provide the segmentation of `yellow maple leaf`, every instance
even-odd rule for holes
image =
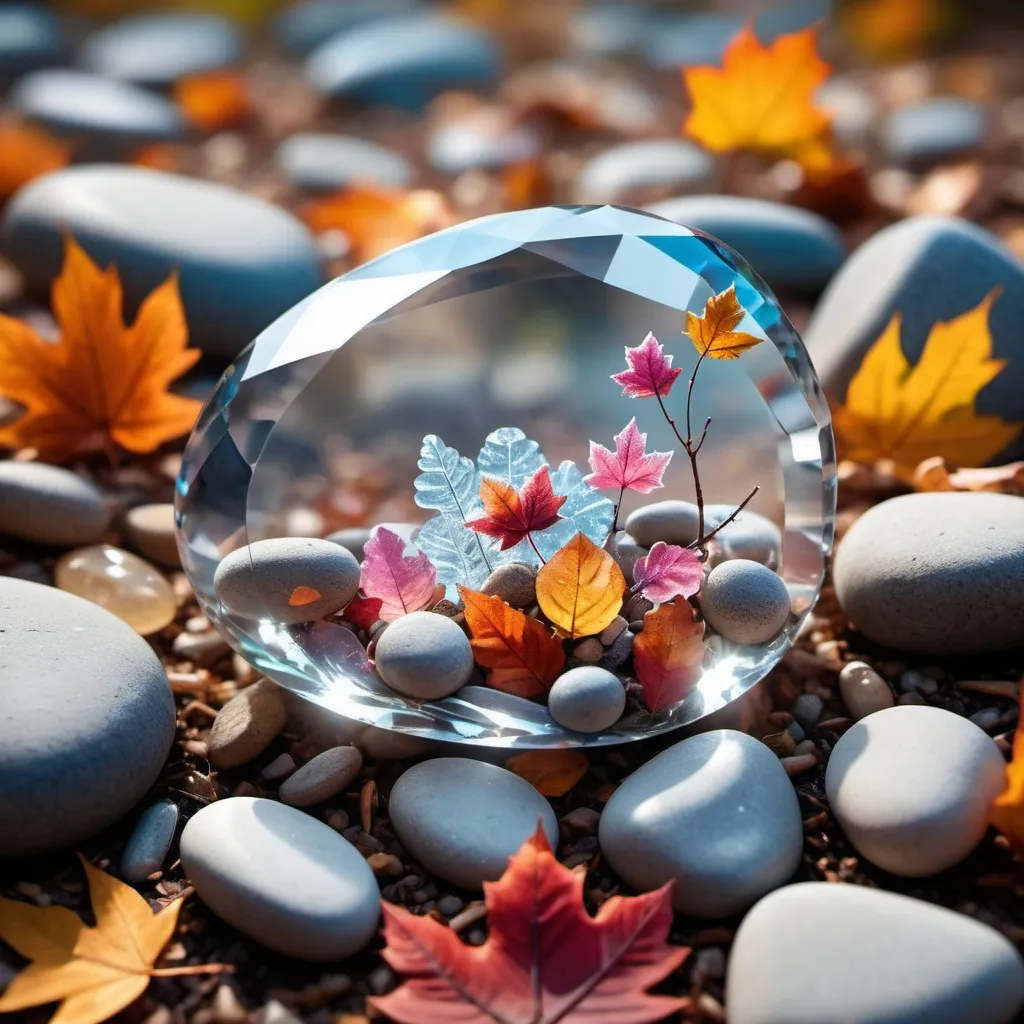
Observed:
[[[143,302],[134,323],[128,328],[123,320],[121,283],[115,268],[100,269],[71,236],[67,236],[63,268],[52,289],[52,306],[61,334],[58,344],[45,341],[28,324],[0,314],[0,394],[27,408],[21,417],[0,429],[0,444],[16,448],[33,447],[44,457],[58,461],[84,450],[118,446],[136,453],[146,453],[191,430],[201,405],[200,401],[168,393],[167,387],[199,359],[200,350],[187,348],[187,328],[175,274],[157,287]]]
[[[780,36],[768,45],[761,44],[750,25],[746,26],[731,40],[723,56],[722,67],[694,66],[681,69],[693,106],[683,125],[683,132],[709,150],[722,153],[749,150],[775,156],[787,156],[810,168],[820,169],[832,162],[830,142],[830,117],[814,103],[814,93],[830,75],[830,66],[819,57],[816,45],[817,25]]]
[[[736,359],[743,352],[760,343],[763,339],[748,333],[734,330],[744,317],[745,313],[737,298],[734,284],[726,290],[711,297],[707,300],[703,314],[699,316],[688,310],[686,332],[700,354],[718,360]]]
[[[1008,360],[992,358],[992,340],[988,325],[989,310],[999,293],[996,287],[976,307],[951,321],[934,323],[918,362],[911,368],[900,343],[901,317],[897,312],[881,336],[868,351],[848,387],[845,405],[834,409],[834,427],[843,457],[868,464],[883,459],[892,460],[898,472],[910,477],[924,459],[940,455],[956,465],[984,465],[1020,435],[1022,423],[1010,423],[997,416],[979,415],[974,406],[979,391],[999,374]]]
[[[145,991],[154,973],[153,965],[174,931],[182,902],[176,901],[154,916],[146,900],[128,886],[96,868],[79,855],[87,876],[96,926],[89,927],[71,910],[58,906],[41,908],[22,902],[0,898],[0,939],[32,962],[15,977],[0,996],[0,1013],[11,1012],[58,1001],[62,1004],[52,1019],[55,1024],[98,1024],[127,1006]]]

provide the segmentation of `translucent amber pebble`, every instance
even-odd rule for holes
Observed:
[[[96,545],[71,551],[58,561],[55,571],[55,583],[59,588],[102,606],[122,619],[143,635],[157,632],[174,620],[176,609],[176,600],[172,587],[165,577],[147,562],[130,553],[109,545]]]

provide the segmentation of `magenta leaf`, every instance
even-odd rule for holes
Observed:
[[[426,607],[432,602],[436,580],[436,570],[426,555],[421,552],[405,556],[405,543],[399,536],[385,528],[378,528],[366,544],[360,574],[360,581],[363,592],[368,598],[378,598],[381,602],[379,617],[389,622]]]
[[[688,598],[699,592],[703,579],[703,567],[698,555],[694,550],[658,541],[651,548],[647,555],[637,560],[633,569],[634,591],[638,591],[647,599],[657,604],[667,603],[678,596]]]
[[[584,479],[587,484],[597,489],[629,489],[645,494],[663,486],[663,475],[672,457],[672,452],[646,452],[647,435],[640,432],[634,419],[615,437],[616,449],[614,453],[603,446],[590,441],[590,466],[593,472]]]
[[[640,345],[633,348],[625,347],[625,357],[630,369],[613,375],[610,378],[622,386],[624,395],[633,398],[646,398],[658,396],[666,396],[677,378],[682,373],[681,369],[672,367],[673,356],[664,354],[663,347],[651,332]]]

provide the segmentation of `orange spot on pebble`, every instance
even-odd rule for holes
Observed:
[[[319,591],[313,588],[305,586],[299,586],[294,589],[289,598],[288,604],[292,607],[299,607],[307,605],[321,599],[322,595]]]

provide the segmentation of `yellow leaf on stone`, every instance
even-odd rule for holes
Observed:
[[[978,415],[974,404],[978,393],[1000,373],[1008,361],[992,357],[992,340],[988,324],[989,312],[998,295],[998,288],[990,292],[977,307],[950,321],[933,325],[918,363],[911,367],[901,347],[901,319],[898,312],[864,358],[849,385],[845,405],[834,409],[834,426],[842,456],[866,464],[887,458],[908,480],[922,461],[938,455],[957,465],[985,465],[1020,435],[1023,424],[1008,422],[998,416]]]
[[[621,570],[609,553],[596,546],[583,533],[578,533],[539,570],[536,586],[538,604],[545,615],[563,635],[572,638],[595,635],[611,623],[620,610],[626,583]]]
[[[746,315],[736,296],[735,286],[730,286],[727,290],[713,296],[707,300],[703,314],[699,317],[692,312],[687,312],[686,332],[701,355],[720,360],[736,359],[743,352],[760,343],[763,339],[748,333],[733,330]]]

